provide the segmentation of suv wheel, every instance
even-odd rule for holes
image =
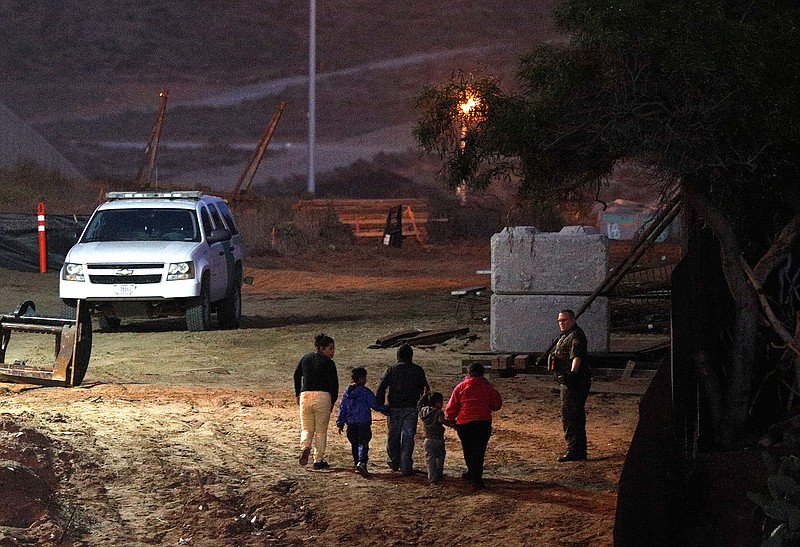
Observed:
[[[217,316],[221,328],[226,329],[235,329],[240,328],[242,311],[241,300],[241,287],[237,284],[229,294],[221,301],[217,305]]]
[[[211,304],[209,290],[209,285],[207,279],[203,279],[200,296],[191,300],[189,305],[186,310],[186,317],[187,329],[192,332],[196,332],[209,330],[211,319]]]

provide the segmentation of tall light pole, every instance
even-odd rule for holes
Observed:
[[[316,0],[310,0],[309,33],[309,60],[308,105],[308,170],[307,189],[308,193],[313,195],[315,192],[315,151],[316,113]]]

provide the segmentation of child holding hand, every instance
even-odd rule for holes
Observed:
[[[444,425],[450,425],[446,421],[443,409],[443,395],[438,392],[431,392],[423,395],[417,405],[419,416],[423,423],[425,431],[424,447],[428,471],[428,478],[429,484],[433,485],[442,481],[445,455]]]
[[[369,443],[372,437],[371,424],[372,420],[371,409],[384,411],[384,405],[378,405],[375,394],[366,386],[367,372],[364,367],[357,367],[352,370],[352,383],[343,392],[340,403],[336,423],[340,435],[347,425],[347,438],[351,445],[355,472],[366,478],[370,476],[367,467],[368,463]]]

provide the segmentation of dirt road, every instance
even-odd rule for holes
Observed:
[[[325,332],[335,337],[340,381],[346,386],[351,366],[366,366],[372,389],[386,364],[393,361],[395,349],[368,349],[378,336],[403,329],[467,325],[479,338],[416,349],[416,360],[426,368],[432,387],[447,394],[461,378],[461,350],[485,348],[489,328],[483,321],[455,317],[449,289],[488,282],[474,273],[489,263],[488,247],[423,249],[332,250],[305,260],[274,259],[248,271],[256,280],[244,293],[245,318],[242,330],[187,333],[181,320],[133,323],[114,333],[95,333],[92,357],[84,385],[70,390],[0,383],[0,545],[299,545],[313,542],[320,545],[611,545],[618,477],[637,418],[638,396],[594,394],[587,405],[590,460],[560,465],[554,459],[563,450],[556,392],[551,384],[526,375],[490,379],[504,395],[504,408],[496,414],[487,459],[487,489],[474,494],[459,477],[464,468],[458,440],[448,429],[444,484],[427,486],[421,442],[415,450],[416,476],[404,478],[385,467],[386,419],[376,413],[371,454],[373,478],[367,481],[352,472],[347,440],[329,429],[329,471],[315,471],[297,465],[299,420],[290,376],[301,354],[311,350],[314,333]],[[55,276],[0,271],[0,300],[10,311],[23,296],[40,303],[40,313],[57,304]]]

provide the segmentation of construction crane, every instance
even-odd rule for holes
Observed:
[[[247,192],[258,168],[276,127],[286,106],[286,102],[281,100],[268,126],[264,129],[253,154],[248,164],[241,174],[236,184],[228,197],[228,202],[233,205],[243,195]]]
[[[155,168],[155,161],[161,134],[162,127],[169,93],[168,89],[164,89],[159,93],[160,103],[155,124],[154,124],[149,141],[145,148],[143,159],[136,177],[136,183],[139,188],[150,188],[153,181],[153,175]]]

